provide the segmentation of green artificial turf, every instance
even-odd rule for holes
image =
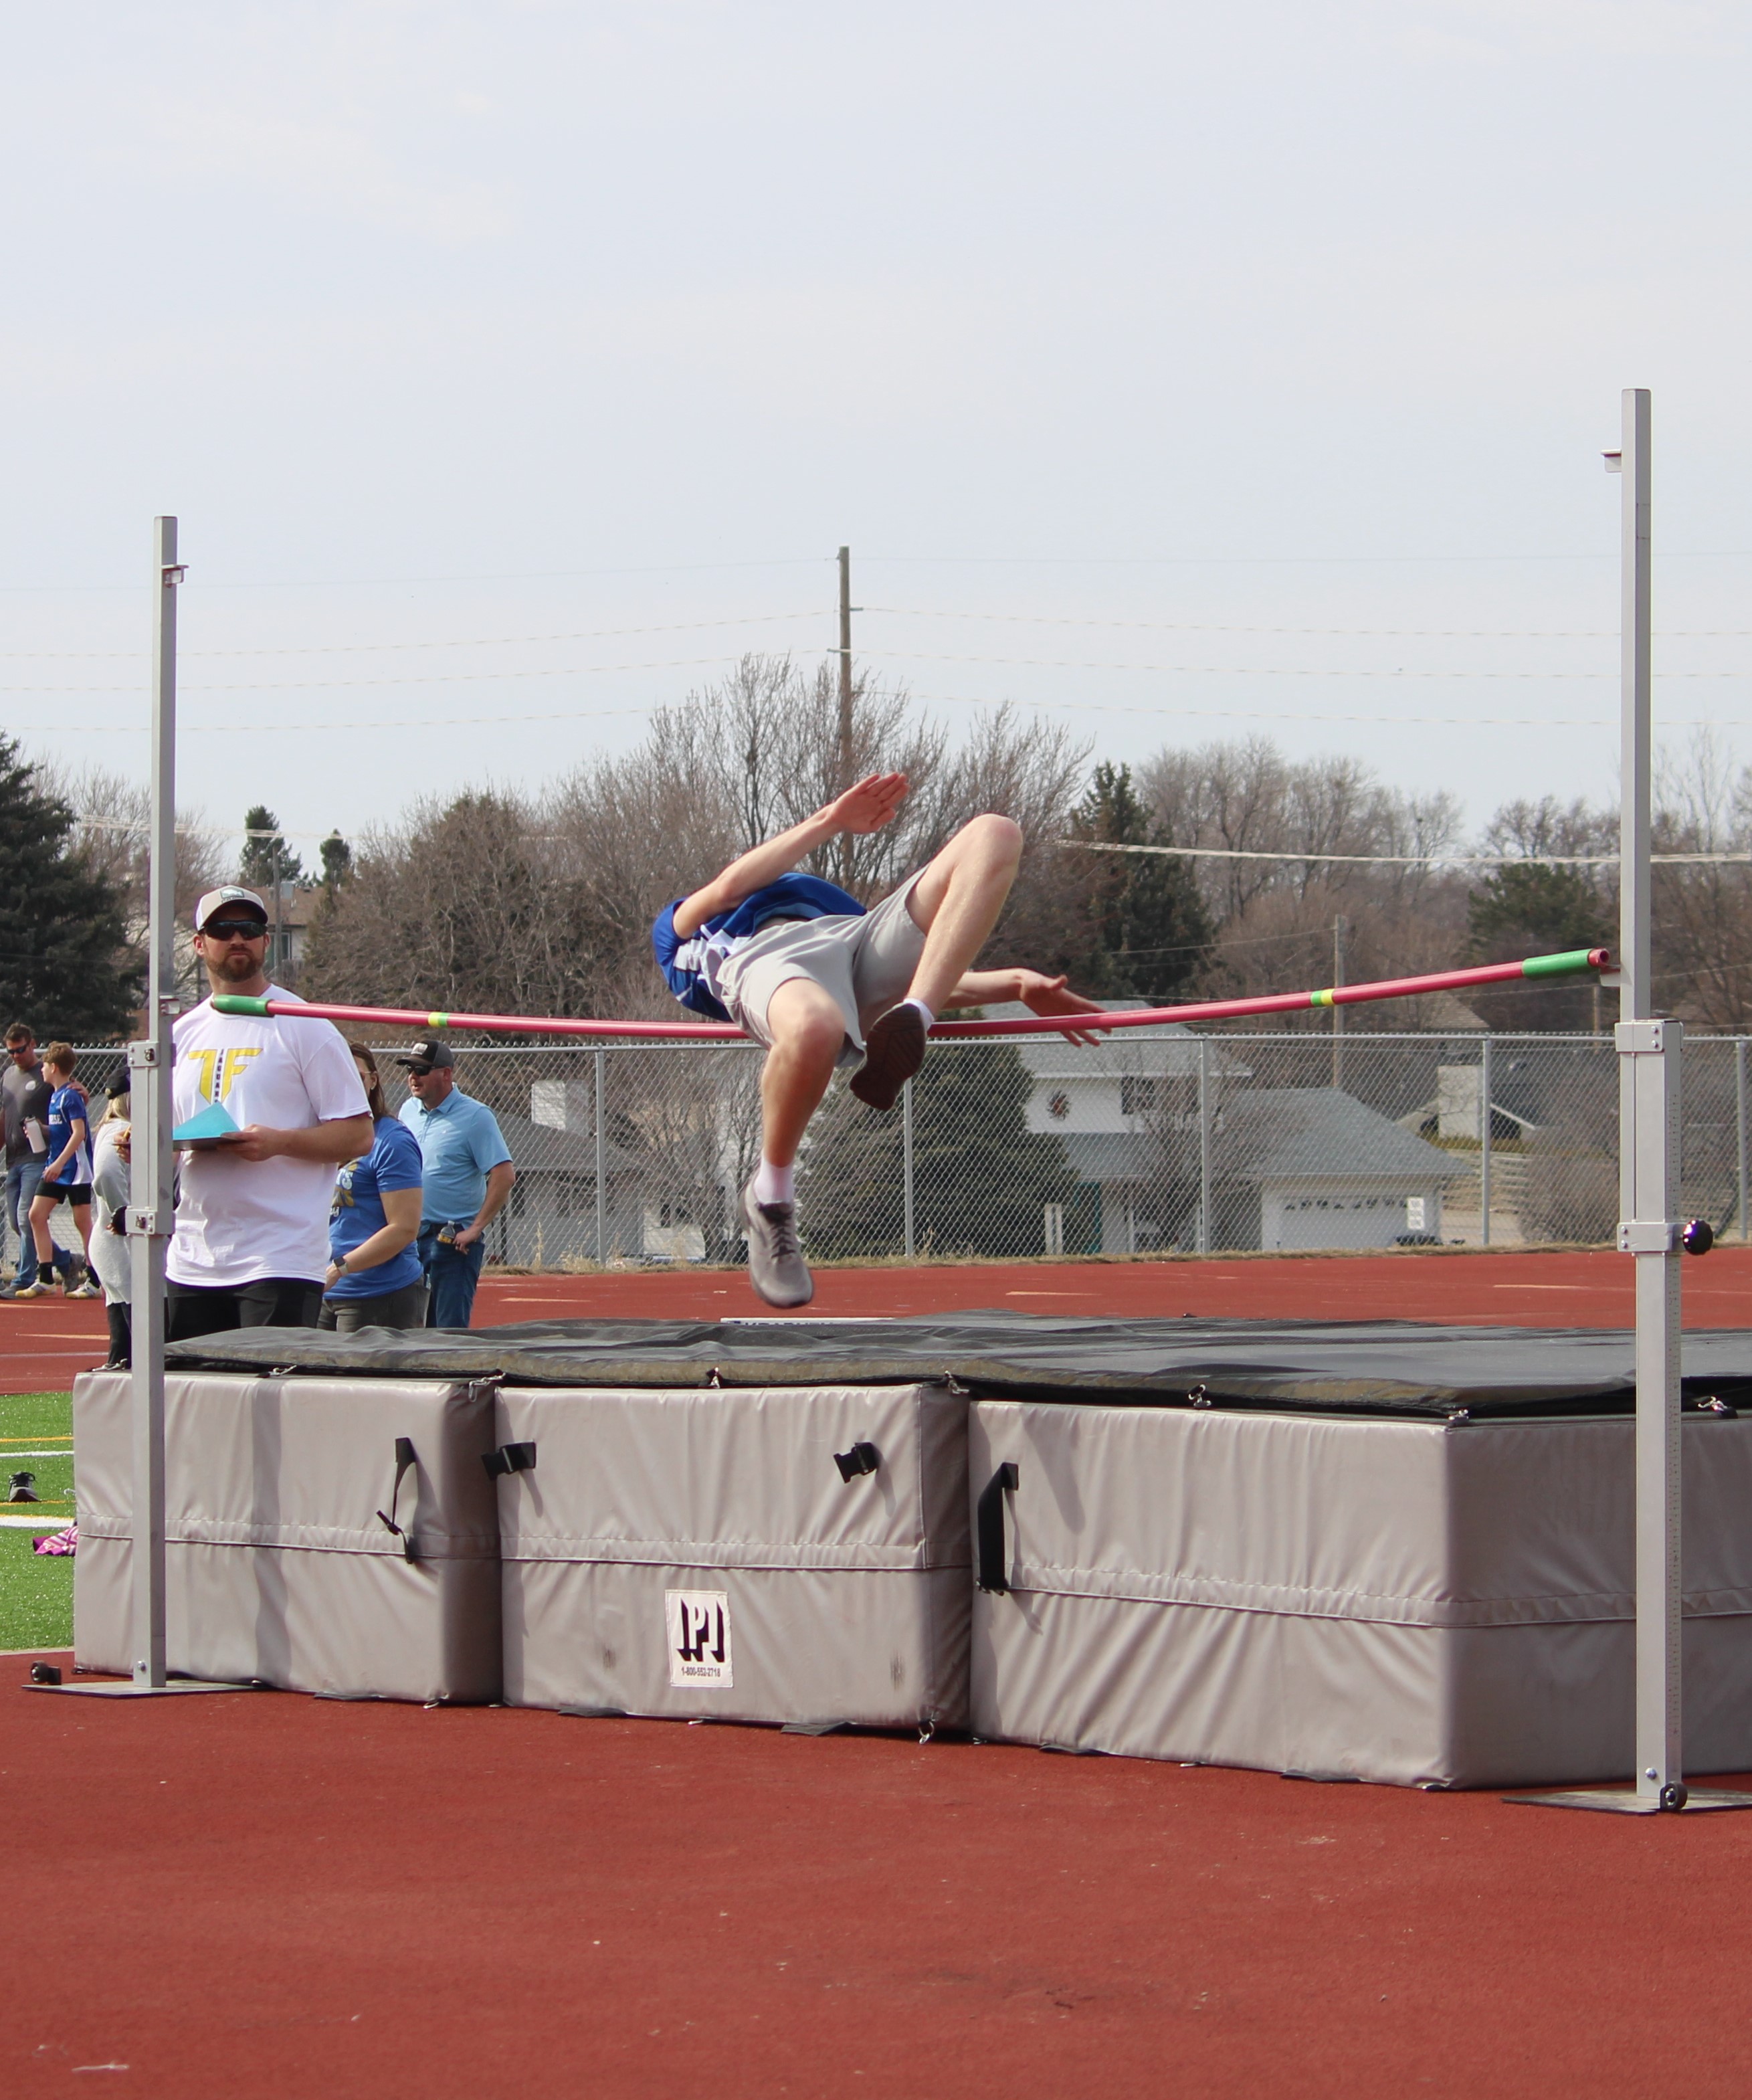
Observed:
[[[73,1559],[37,1555],[32,1550],[38,1530],[0,1526],[0,1649],[70,1647],[73,1626]],[[15,1514],[31,1511],[70,1523],[73,1518],[71,1396],[64,1392],[0,1396],[0,1493],[4,1493],[4,1476],[22,1469],[34,1472],[40,1506],[16,1505]]]

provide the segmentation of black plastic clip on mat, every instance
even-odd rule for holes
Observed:
[[[484,1455],[482,1462],[489,1477],[496,1479],[519,1472],[533,1470],[536,1464],[537,1444],[532,1440],[507,1444]]]
[[[395,1440],[395,1471],[388,1515],[380,1509],[376,1513],[390,1533],[401,1538],[404,1559],[411,1562],[419,1558],[414,1538],[395,1520],[399,1491],[407,1472],[417,1463],[413,1440],[406,1436],[398,1436]]]
[[[981,1591],[1006,1595],[1009,1587],[1007,1578],[1003,1494],[1008,1490],[1013,1492],[1019,1486],[1019,1470],[1016,1462],[1001,1462],[979,1497],[976,1507],[977,1584]]]
[[[834,1454],[835,1462],[843,1482],[849,1483],[855,1478],[876,1473],[880,1465],[880,1451],[867,1440],[854,1442],[848,1451]]]

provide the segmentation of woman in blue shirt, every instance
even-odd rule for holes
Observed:
[[[352,1043],[349,1046],[366,1092],[373,1123],[373,1144],[369,1154],[339,1168],[331,1216],[331,1260],[324,1280],[324,1299],[319,1324],[324,1329],[348,1334],[368,1326],[404,1330],[425,1326],[427,1290],[415,1245],[421,1223],[422,1170],[420,1148],[411,1131],[388,1113],[373,1056],[366,1046]]]

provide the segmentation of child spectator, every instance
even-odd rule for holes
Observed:
[[[38,1191],[31,1205],[29,1215],[38,1260],[38,1274],[30,1286],[16,1291],[19,1298],[46,1295],[52,1290],[55,1252],[49,1225],[55,1208],[64,1200],[68,1203],[84,1250],[90,1240],[92,1167],[88,1107],[83,1092],[73,1083],[77,1058],[70,1045],[58,1041],[51,1044],[42,1061],[54,1089],[47,1110],[48,1154]],[[101,1295],[84,1263],[64,1271],[64,1289],[69,1298],[95,1298]]]

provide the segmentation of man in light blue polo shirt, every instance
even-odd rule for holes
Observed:
[[[417,1042],[395,1061],[408,1070],[413,1096],[401,1110],[401,1120],[412,1130],[419,1144],[423,1162],[421,1227],[416,1246],[429,1283],[428,1326],[467,1329],[484,1254],[483,1232],[506,1202],[516,1176],[509,1149],[491,1110],[456,1088],[452,1049],[447,1042],[435,1039]]]

